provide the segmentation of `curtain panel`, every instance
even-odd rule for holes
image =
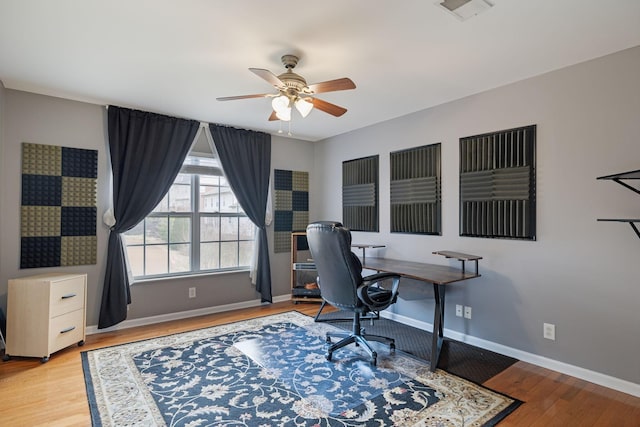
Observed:
[[[98,328],[108,328],[126,319],[127,305],[131,303],[131,299],[122,234],[135,226],[149,214],[168,192],[176,177],[193,142],[199,127],[199,122],[118,107],[110,106],[108,110],[108,135],[113,181],[113,214],[116,221],[109,234],[106,268]]]
[[[271,135],[265,133],[210,124],[209,127],[221,165],[229,184],[239,203],[249,218],[258,228],[258,253],[256,283],[256,289],[261,295],[262,302],[272,302],[270,263],[266,227],[266,217],[269,187],[271,150]]]

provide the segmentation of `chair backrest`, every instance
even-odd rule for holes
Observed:
[[[310,224],[307,228],[307,239],[310,251],[318,273],[318,283],[322,297],[328,302],[339,308],[353,309],[364,306],[357,296],[357,287],[362,284],[362,266],[359,259],[351,250],[351,232],[339,222],[322,221]]]

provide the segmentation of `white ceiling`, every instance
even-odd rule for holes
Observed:
[[[492,0],[495,6],[487,12],[462,22],[435,5],[435,0],[333,0],[313,1],[285,0],[0,0],[0,80],[9,88],[102,104],[110,104],[273,133],[278,132],[279,122],[267,122],[271,110],[268,98],[218,102],[215,97],[275,92],[270,85],[249,71],[248,67],[265,68],[279,75],[284,69],[279,60],[282,54],[293,53],[302,57],[295,71],[313,83],[349,76],[358,87],[354,90],[322,94],[317,97],[349,109],[340,119],[315,110],[305,120],[295,113],[291,123],[293,138],[319,140],[607,54],[640,45],[640,0]]]

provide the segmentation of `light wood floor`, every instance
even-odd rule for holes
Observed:
[[[118,331],[87,336],[86,343],[83,347],[73,346],[55,353],[46,364],[41,364],[39,359],[23,358],[13,358],[7,362],[0,362],[0,425],[5,427],[22,426],[90,426],[90,420],[80,356],[81,351],[108,346],[164,335],[291,310],[295,310],[314,316],[319,306],[315,304],[296,304],[286,302],[256,308],[246,309]],[[537,427],[560,426],[583,426],[640,427],[640,399],[562,374],[519,361],[514,365],[488,381],[483,385],[526,402],[500,423],[500,427],[517,426]]]

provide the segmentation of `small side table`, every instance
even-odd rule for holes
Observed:
[[[366,249],[378,248],[382,248],[386,247],[386,245],[374,244],[360,244],[352,243],[351,246],[357,248],[362,249],[362,262],[364,265],[366,253]]]
[[[475,261],[475,274],[479,276],[478,265],[478,260],[483,259],[481,256],[471,255],[453,251],[434,251],[433,254],[445,256],[447,258],[454,258],[461,262],[462,272],[465,275],[465,261]]]

